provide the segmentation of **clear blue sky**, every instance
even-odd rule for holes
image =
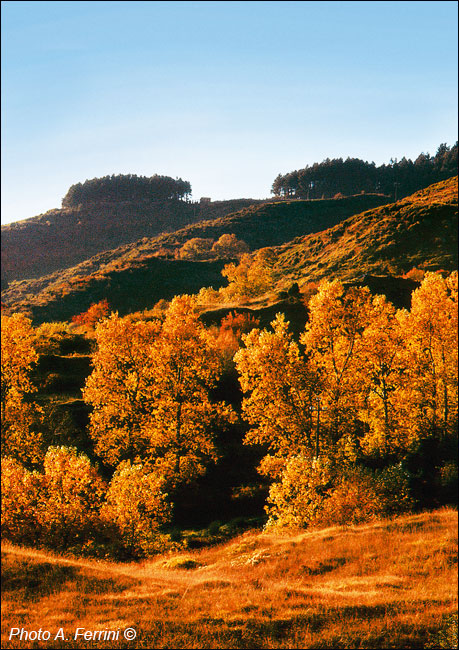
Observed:
[[[77,2],[3,1],[2,6],[2,223],[27,218],[59,206],[70,184],[109,174],[168,175],[190,181],[195,199],[205,195],[217,199],[268,197],[275,176],[331,157],[359,157],[379,164],[404,155],[414,159],[421,151],[434,154],[441,141],[451,145],[457,140],[457,3],[452,1],[346,2],[208,2]]]

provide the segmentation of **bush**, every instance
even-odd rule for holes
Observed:
[[[324,502],[316,520],[320,525],[340,525],[365,523],[384,514],[383,501],[378,493],[373,476],[369,471],[356,467],[346,473],[341,479]]]
[[[320,458],[311,460],[300,455],[291,458],[286,464],[278,480],[270,488],[267,511],[269,516],[268,525],[284,526],[289,527],[326,526],[364,523],[383,516],[388,516],[409,510],[414,505],[409,486],[410,474],[400,465],[392,466],[375,473],[362,467],[351,465],[345,467],[333,465],[330,460]]]
[[[43,543],[54,548],[66,548],[71,543],[83,544],[97,535],[101,528],[100,509],[106,486],[85,454],[77,452],[76,448],[62,447],[49,447],[44,460],[44,474],[42,478],[39,505],[37,512],[37,519],[41,527],[41,535]]]

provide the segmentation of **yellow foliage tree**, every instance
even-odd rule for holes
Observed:
[[[22,462],[37,463],[43,456],[41,436],[37,429],[40,419],[40,409],[28,398],[34,389],[30,377],[31,370],[38,357],[34,344],[35,336],[30,319],[19,313],[10,316],[2,314],[1,323],[2,332],[1,343],[1,372],[2,376],[1,397],[2,443],[2,456],[14,457]]]
[[[340,281],[331,282],[323,281],[319,286],[318,293],[311,297],[309,304],[309,321],[300,339],[306,350],[311,366],[322,379],[322,389],[319,406],[320,410],[322,439],[333,448],[338,443],[341,450],[346,456],[351,457],[356,453],[356,442],[355,435],[358,429],[358,414],[363,400],[365,380],[365,370],[362,363],[363,347],[362,333],[369,322],[371,310],[371,296],[368,288],[352,287],[346,291]]]
[[[316,523],[332,488],[333,472],[332,464],[328,458],[313,458],[300,454],[293,454],[286,462],[282,472],[270,487],[268,503],[265,509],[269,517],[267,525],[274,525],[278,527],[304,527]]]
[[[7,458],[2,461],[2,528],[6,538],[19,543],[35,544],[39,541],[54,548],[63,548],[86,541],[100,531],[100,522],[99,513],[106,487],[96,470],[85,455],[79,453],[73,448],[49,447],[44,460],[44,473],[30,472],[13,459]]]
[[[208,462],[217,458],[212,435],[216,427],[234,417],[229,407],[221,403],[211,403],[209,392],[219,376],[221,367],[217,352],[211,345],[205,329],[198,319],[195,300],[189,296],[177,296],[170,304],[163,321],[134,322],[116,315],[98,325],[96,332],[98,348],[93,360],[94,370],[86,383],[84,399],[93,406],[90,424],[90,433],[96,443],[96,452],[108,463],[116,465],[122,460],[135,461],[139,458],[159,475],[167,476],[169,485],[173,488],[202,474]]]
[[[363,381],[362,389],[366,398],[359,414],[362,420],[368,424],[368,429],[362,441],[362,446],[367,452],[385,455],[396,455],[402,450],[407,448],[408,440],[405,418],[406,414],[405,401],[406,389],[409,382],[404,342],[404,334],[401,322],[404,316],[403,312],[398,312],[392,304],[383,296],[377,295],[372,300],[368,323],[362,334],[360,362],[362,371],[360,375]]]
[[[208,259],[213,256],[212,251],[213,239],[209,238],[202,238],[196,237],[187,241],[182,245],[177,254],[177,258],[185,260],[199,260]]]
[[[161,549],[161,526],[169,521],[171,513],[171,507],[167,500],[167,495],[165,491],[165,479],[149,471],[140,463],[133,464],[129,461],[122,461],[117,468],[110,484],[107,494],[107,498],[102,510],[102,516],[110,524],[115,524],[126,547],[136,554],[147,554]]]
[[[429,434],[441,437],[455,432],[457,428],[457,376],[458,350],[457,271],[445,279],[438,273],[427,272],[420,287],[413,292],[411,312],[402,318],[402,327],[406,346],[408,375],[409,379],[406,394],[406,418],[412,437]]]
[[[243,337],[245,347],[240,349],[234,357],[240,376],[240,381],[243,391],[248,395],[243,399],[242,409],[245,417],[253,427],[246,436],[246,443],[267,445],[269,454],[262,463],[263,472],[277,477],[283,466],[283,460],[296,453],[303,453],[310,458],[315,452],[315,419],[313,411],[318,384],[317,377],[311,370],[304,356],[288,331],[288,324],[283,315],[278,314],[272,325],[274,331],[254,329]]]
[[[44,460],[44,473],[41,486],[39,507],[37,511],[37,520],[41,528],[44,542],[54,547],[64,547],[84,541],[100,528],[100,509],[106,489],[106,485],[90,462],[86,455],[77,452],[76,448],[58,447],[49,447]]]
[[[225,266],[221,274],[228,279],[229,285],[219,290],[226,300],[244,300],[259,296],[265,293],[272,288],[273,284],[272,266],[273,260],[271,252],[266,249],[262,249],[254,254],[243,253],[238,264],[231,263]]]
[[[40,537],[41,527],[37,520],[37,511],[39,506],[42,483],[42,476],[36,472],[31,472],[26,469],[17,461],[11,458],[3,458],[1,465],[1,490],[2,494],[1,505],[1,524],[3,537],[13,542],[23,544],[35,544]]]
[[[236,235],[232,234],[224,234],[212,245],[212,253],[218,257],[229,258],[238,258],[249,250],[247,244],[243,241],[237,239]]]

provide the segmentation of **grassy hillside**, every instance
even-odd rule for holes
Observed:
[[[2,646],[6,648],[407,648],[457,648],[457,510],[443,509],[433,512],[406,516],[359,526],[338,527],[292,534],[250,531],[223,544],[195,551],[178,552],[140,563],[123,564],[71,558],[5,544],[3,548],[3,601]],[[11,628],[50,631],[50,641],[29,641],[10,636]],[[119,638],[110,641],[73,638],[78,627],[80,632],[119,631]],[[136,639],[127,641],[123,637],[127,628],[135,629]],[[69,641],[54,640],[60,627]]]
[[[151,307],[158,299],[172,297],[174,293],[195,292],[202,286],[220,287],[224,282],[220,274],[224,261],[187,263],[173,260],[174,252],[190,239],[197,237],[218,239],[222,234],[233,233],[248,244],[252,250],[262,247],[283,244],[297,236],[325,229],[362,210],[385,203],[387,198],[380,195],[360,195],[335,200],[301,201],[283,201],[244,208],[237,213],[187,226],[173,233],[140,240],[113,250],[100,253],[77,265],[34,279],[13,281],[2,293],[2,301],[9,306],[19,309],[30,309],[36,321],[68,318],[84,310],[93,302],[106,297],[113,308],[123,312]]]
[[[11,280],[38,277],[77,264],[100,252],[146,237],[152,237],[165,232],[171,232],[193,222],[216,218],[264,201],[247,199],[205,203],[188,203],[181,201],[171,201],[105,202],[71,208],[55,209],[28,219],[2,226],[2,287]]]
[[[421,267],[427,270],[454,270],[457,266],[457,203],[458,181],[457,176],[431,186],[395,203],[370,210],[354,216],[325,231],[299,238],[276,249],[277,259],[276,272],[280,281],[293,280],[306,281],[337,277],[343,280],[354,280],[368,274],[400,274],[414,267]]]

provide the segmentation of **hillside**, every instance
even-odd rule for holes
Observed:
[[[41,550],[32,550],[7,544],[2,548],[3,582],[2,648],[62,648],[62,636],[55,639],[61,627],[67,639],[65,648],[261,648],[457,648],[457,511],[444,509],[356,526],[337,527],[290,534],[249,531],[224,543],[199,550],[177,552],[138,563],[123,564],[66,557]],[[20,629],[49,631],[49,641],[19,640]],[[114,637],[80,636],[98,630],[120,634]],[[80,635],[74,639],[78,627]]]
[[[339,278],[346,281],[358,279],[368,274],[401,274],[416,266],[430,271],[457,269],[457,203],[458,181],[457,176],[419,191],[403,200],[358,214],[325,231],[304,236],[276,249],[277,258],[276,273],[280,283],[297,279],[298,283],[324,278]]]
[[[174,231],[193,222],[217,218],[261,202],[250,198],[206,203],[189,203],[182,201],[133,201],[103,202],[51,210],[41,215],[3,226],[1,230],[1,248],[2,254],[1,271],[3,288],[9,281],[38,277],[79,263],[100,252],[112,249],[145,237],[153,237],[161,233]]]
[[[57,271],[36,279],[12,281],[8,289],[2,292],[2,301],[9,306],[19,309],[31,310],[35,320],[66,319],[84,310],[93,302],[106,297],[113,308],[123,313],[136,309],[148,308],[161,298],[170,299],[176,293],[195,292],[202,286],[213,285],[216,289],[225,282],[219,273],[226,261],[202,262],[186,262],[173,260],[174,254],[187,240],[197,237],[216,239],[226,233],[233,233],[248,244],[252,250],[262,247],[283,244],[298,236],[326,229],[356,213],[386,203],[388,198],[381,195],[359,195],[335,200],[299,201],[283,201],[247,207],[235,213],[187,226],[173,233],[151,238],[146,237],[131,244],[98,254],[76,266]],[[211,212],[216,208],[211,204],[207,209]]]

